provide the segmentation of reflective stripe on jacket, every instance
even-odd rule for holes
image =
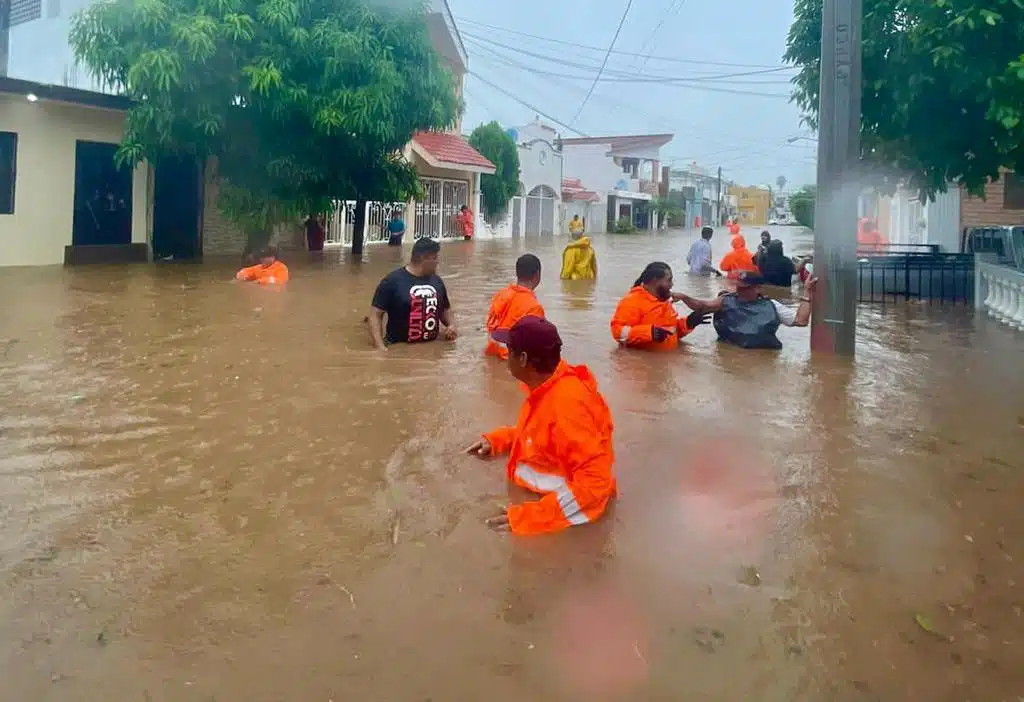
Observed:
[[[506,346],[508,331],[525,316],[544,317],[544,310],[531,289],[513,283],[493,296],[486,323],[488,338],[485,354],[501,358],[507,360],[509,354]]]
[[[507,476],[509,480],[542,496],[541,500],[508,507],[508,517],[512,532],[525,535],[552,532],[593,521],[600,518],[617,489],[613,471],[614,455],[612,441],[613,425],[610,412],[590,371],[584,366],[572,366],[562,361],[550,379],[529,394],[520,411],[516,426],[497,429],[484,435],[495,455],[508,453]]]
[[[686,318],[680,318],[670,301],[662,301],[641,286],[637,286],[632,288],[620,302],[611,321],[611,333],[616,342],[631,348],[650,350],[672,350],[678,348],[681,339],[693,330],[689,328]],[[652,329],[656,326],[675,331],[673,335],[660,342],[653,341]]]

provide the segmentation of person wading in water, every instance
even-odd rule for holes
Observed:
[[[759,273],[742,272],[736,280],[736,292],[724,293],[714,300],[701,300],[679,293],[678,298],[696,312],[713,314],[715,327],[720,341],[751,349],[758,348],[781,349],[782,345],[776,334],[778,326],[805,327],[810,322],[813,297],[817,286],[817,278],[810,278],[805,287],[805,296],[801,298],[796,309],[761,295],[760,286],[766,282]]]
[[[430,342],[440,338],[451,341],[457,338],[454,316],[445,284],[436,272],[441,244],[431,239],[417,239],[413,246],[409,264],[390,273],[381,280],[374,293],[370,315],[364,321],[368,322],[370,337],[377,350],[386,350],[389,344]]]
[[[523,535],[548,533],[595,521],[603,515],[617,488],[614,475],[613,426],[611,414],[593,376],[586,367],[569,365],[561,357],[562,342],[554,324],[542,318],[527,316],[510,329],[508,367],[512,376],[528,387],[529,393],[519,413],[516,425],[499,428],[485,434],[465,451],[481,460],[507,454],[506,473],[509,481],[542,496],[539,500],[511,506],[486,521],[491,528]]]

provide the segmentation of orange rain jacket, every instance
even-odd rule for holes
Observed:
[[[510,481],[543,496],[540,500],[508,507],[507,511],[511,532],[523,535],[547,533],[597,520],[604,512],[609,501],[617,493],[613,469],[614,455],[612,442],[613,424],[609,408],[598,390],[596,381],[586,366],[572,366],[562,360],[550,379],[529,394],[519,413],[516,426],[499,428],[482,436],[491,446],[493,455],[508,454],[507,475]]]
[[[731,242],[733,250],[726,254],[721,261],[719,268],[723,272],[727,273],[729,278],[736,278],[743,271],[758,272],[759,269],[753,260],[753,254],[747,249],[745,239],[742,235],[737,235],[732,238]]]
[[[282,284],[288,282],[289,278],[289,272],[287,266],[279,260],[266,267],[260,264],[241,269],[236,275],[236,279],[242,281],[253,281],[262,285],[277,284]]]
[[[544,317],[544,310],[531,289],[514,283],[493,296],[486,323],[488,338],[485,354],[507,360],[509,354],[506,343],[509,330],[522,318],[528,316]]]
[[[681,338],[693,331],[688,325],[686,318],[680,318],[670,301],[661,301],[642,286],[636,286],[631,289],[618,305],[610,324],[612,337],[619,343],[631,348],[665,351],[677,349]],[[656,326],[676,332],[663,341],[654,342],[651,329]]]

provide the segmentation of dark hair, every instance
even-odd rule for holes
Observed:
[[[771,234],[768,230],[763,230],[760,235],[763,239],[767,234],[770,240]]]
[[[521,280],[527,280],[539,275],[541,272],[541,263],[538,257],[532,254],[527,253],[522,255],[517,259],[515,268],[517,278]]]
[[[262,247],[256,251],[256,258],[261,259],[267,257],[278,258],[278,252],[277,248],[271,245],[266,246]]]
[[[702,227],[701,235],[703,239],[708,239],[712,238],[714,232],[713,228],[709,226]]]
[[[460,207],[460,211],[468,210],[468,205],[463,205]]]
[[[672,273],[670,266],[666,263],[662,262],[652,262],[647,265],[641,274],[634,283],[634,287],[647,284],[664,278]]]
[[[774,239],[769,242],[766,251],[770,254],[780,256],[784,256],[784,247],[782,242],[778,239]]]
[[[412,248],[411,257],[411,261],[416,262],[420,261],[427,255],[439,253],[441,248],[440,243],[435,240],[428,238],[421,238],[416,240]]]

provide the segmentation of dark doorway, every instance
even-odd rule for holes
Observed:
[[[113,160],[118,146],[114,144],[83,141],[76,141],[74,207],[72,241],[73,246],[127,246],[131,244],[132,206],[132,170],[128,168],[118,169]]]
[[[195,159],[188,157],[168,157],[160,161],[155,168],[153,225],[153,256],[155,260],[191,260],[201,257],[200,229],[202,193],[202,167]]]

